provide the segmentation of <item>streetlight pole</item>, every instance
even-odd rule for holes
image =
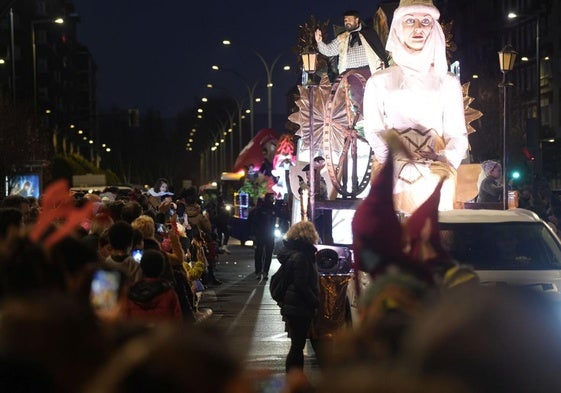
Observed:
[[[32,43],[32,54],[33,76],[33,99],[35,114],[37,111],[37,80],[36,57],[36,41],[35,26],[35,22],[31,21]]]
[[[541,76],[540,39],[540,12],[536,16],[536,43],[535,41],[536,49],[536,90],[537,88],[536,96],[537,100],[536,105],[536,122],[538,141],[538,174],[541,174],[542,167],[543,163],[542,163],[541,120]]]
[[[529,20],[535,19],[536,24],[535,29],[535,46],[536,68],[536,120],[536,130],[538,142],[537,163],[537,172],[541,173],[542,160],[541,147],[541,62],[540,39],[541,31],[540,27],[541,13],[541,9],[536,12],[536,13],[527,15],[525,14],[518,14],[514,12],[511,12],[506,16],[510,19],[515,19],[521,17],[525,17]]]
[[[507,44],[502,50],[498,52],[499,58],[499,66],[503,75],[502,82],[499,86],[502,87],[503,93],[503,165],[502,174],[503,194],[502,198],[503,200],[503,209],[508,210],[508,192],[507,175],[508,161],[507,138],[507,118],[508,120],[507,111],[508,107],[507,102],[507,88],[513,85],[511,83],[507,83],[506,74],[513,69],[517,54],[512,47],[513,46]]]
[[[11,70],[12,82],[11,86],[12,90],[12,98],[15,103],[16,100],[16,77],[15,54],[15,50],[14,27],[14,20],[13,9],[14,8],[10,7],[10,46],[11,66]]]
[[[267,91],[268,101],[267,105],[268,121],[268,128],[272,128],[272,89],[273,85],[272,76],[273,70],[276,64],[280,58],[281,54],[278,55],[271,64],[270,67],[262,55],[258,52],[254,50],[254,52],[261,61],[265,68],[267,76]]]
[[[313,147],[315,142],[314,139],[313,108],[314,96],[314,85],[310,83],[307,87],[309,92],[309,136],[309,147],[310,151],[309,158],[309,183],[310,181],[309,190],[309,199],[310,219],[312,223],[315,223],[315,172],[314,151]]]
[[[250,129],[251,139],[255,136],[254,123],[254,104],[255,100],[254,95],[255,89],[257,85],[257,81],[251,88],[247,85],[246,86],[250,100],[249,108],[250,112]]]
[[[207,130],[211,135],[212,140],[210,149],[210,154],[214,154],[215,150],[220,149],[218,153],[219,159],[216,166],[213,170],[220,171],[229,170],[230,166],[230,161],[228,160],[227,149],[228,148],[227,143],[229,143],[230,156],[230,160],[233,161],[233,140],[234,113],[231,112],[223,107],[221,107],[228,118],[225,118],[216,112],[209,112],[213,115],[213,120],[217,123],[215,124],[205,123],[205,126]],[[200,100],[204,103],[209,102],[208,98],[204,97]],[[200,114],[200,118],[202,119],[204,115]],[[199,112],[203,112],[203,110],[199,108]],[[227,140],[228,136],[230,137],[228,142]]]
[[[316,177],[314,157],[315,159],[314,144],[315,144],[314,137],[314,90],[315,85],[313,84],[311,75],[315,73],[316,69],[316,60],[317,54],[312,52],[310,52],[301,54],[303,62],[304,70],[309,74],[307,87],[309,92],[308,99],[309,97],[309,175],[309,201],[310,221],[315,225],[314,221],[315,219],[315,175]]]
[[[238,131],[239,144],[239,151],[240,153],[243,147],[243,140],[242,135],[243,131],[243,127],[242,123],[243,117],[242,108],[243,110],[242,102],[230,93],[227,89],[220,87],[218,87],[220,89],[225,91],[229,93],[229,98],[233,100],[235,102],[237,111],[238,121],[238,126],[239,132]],[[211,85],[210,83],[205,86],[208,88],[215,89],[216,88],[212,83]],[[252,109],[250,109],[250,112],[253,113]]]
[[[224,121],[217,119],[218,124],[219,123],[220,127],[217,133],[216,132],[218,142],[221,149],[221,171],[227,170],[228,171],[230,167],[226,168],[225,166],[227,162],[226,156],[226,138],[228,135],[228,130],[231,130],[230,125],[231,123],[228,124]]]
[[[226,69],[221,68],[217,65],[213,65],[211,68],[216,71],[224,71],[231,72],[242,80],[246,89],[247,89],[249,100],[250,122],[250,130],[251,138],[253,138],[255,134],[254,129],[254,110],[255,94],[255,90],[257,85],[257,81],[250,87],[246,80],[246,78],[241,74],[233,69],[226,68]]]
[[[267,63],[263,55],[255,49],[251,49],[255,55],[259,58],[263,65],[265,69],[267,76],[267,91],[268,101],[267,105],[268,121],[268,128],[272,128],[272,97],[273,79],[272,77],[274,68],[282,55],[282,53],[277,55],[271,64]],[[232,41],[223,39],[222,44],[226,46],[230,46]]]
[[[37,58],[36,37],[36,33],[35,26],[38,24],[52,23],[61,24],[65,23],[63,18],[58,18],[53,20],[49,19],[31,21],[31,32],[32,44],[33,78],[33,97],[34,109],[36,113],[38,108],[37,95]]]
[[[228,131],[227,129],[229,136],[230,134],[230,150],[229,154],[230,156],[229,158],[230,166],[232,169],[234,164],[233,141],[233,132],[232,132],[234,124],[234,114],[229,112],[230,111],[226,111],[226,116],[227,114],[229,122]]]

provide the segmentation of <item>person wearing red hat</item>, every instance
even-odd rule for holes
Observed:
[[[466,155],[468,143],[464,112],[463,93],[459,80],[452,74],[448,72],[445,35],[438,21],[440,13],[430,0],[402,0],[394,13],[386,48],[392,55],[393,65],[372,75],[367,82],[363,99],[365,136],[373,149],[377,163],[382,163],[390,158],[385,137],[388,133],[395,133],[412,154],[408,157],[400,152],[395,156],[394,188],[393,192],[397,210],[412,213],[421,203],[427,199],[443,176],[448,177],[442,187],[439,210],[448,210],[454,207],[456,170]]]

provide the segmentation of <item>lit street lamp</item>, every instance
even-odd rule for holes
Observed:
[[[230,134],[230,148],[232,148],[232,132],[231,123],[232,122],[228,123],[216,117],[216,120],[220,127],[218,129],[214,134],[214,137],[219,144],[215,146],[221,150],[221,164],[219,170],[219,172],[226,170],[228,170],[227,164],[230,162],[226,158],[226,137]],[[228,117],[230,121],[233,120],[233,115],[231,118],[228,112]]]
[[[230,111],[226,111],[226,113],[228,117],[229,122],[227,131],[230,136],[230,143],[229,160],[230,168],[233,168],[234,162],[234,158],[233,147],[234,143],[233,128],[235,124],[234,119],[234,114],[229,112]]]
[[[498,52],[500,69],[503,75],[502,82],[499,86],[502,88],[503,92],[503,164],[502,174],[503,192],[503,209],[508,210],[508,198],[507,173],[508,160],[507,145],[507,99],[507,88],[513,85],[506,82],[506,74],[513,69],[517,54],[517,52],[511,47],[513,46],[507,44],[502,50]]]
[[[243,123],[242,125],[243,115],[242,111],[243,107],[241,101],[235,97],[231,96],[227,89],[221,87],[217,87],[212,84],[213,83],[209,83],[205,86],[210,89],[219,89],[225,91],[229,93],[229,97],[227,97],[231,99],[235,102],[237,111],[238,119],[238,137],[239,151],[241,151],[243,147]]]
[[[58,24],[64,24],[64,18],[56,18],[55,20],[51,19],[39,20],[31,21],[32,49],[33,73],[33,86],[34,108],[37,112],[37,58],[36,39],[36,35],[35,26],[39,24],[53,23]]]
[[[268,121],[268,128],[272,128],[272,95],[273,81],[272,74],[273,76],[273,71],[282,54],[277,55],[277,57],[270,64],[265,60],[264,56],[255,49],[251,49],[255,55],[259,58],[263,65],[265,69],[267,77],[267,85],[266,83],[267,91],[267,95],[268,101],[267,105]],[[231,41],[227,40],[223,40],[222,43],[226,46],[231,46]],[[285,70],[289,68],[284,67]]]
[[[309,179],[309,201],[310,221],[314,224],[315,214],[315,181],[314,148],[313,150],[314,142],[314,120],[313,116],[314,96],[314,88],[315,86],[312,82],[312,76],[316,71],[316,63],[317,53],[308,52],[302,54],[303,67],[305,72],[308,73],[307,87],[309,92],[308,96],[309,102]]]
[[[257,85],[256,81],[251,88],[247,82],[246,83],[246,79],[243,75],[232,69],[222,69],[217,65],[213,65],[211,68],[216,71],[227,71],[232,73],[238,77],[243,81],[248,93],[249,100],[250,122],[250,130],[251,138],[253,138],[255,134],[254,131],[254,102],[256,102],[255,94],[255,90]]]
[[[261,61],[265,68],[267,75],[267,86],[266,84],[267,90],[268,102],[267,106],[268,120],[268,129],[272,128],[272,87],[273,89],[272,73],[275,66],[281,56],[280,53],[273,61],[270,66],[268,64],[262,55],[258,52],[254,50],[254,52],[258,57]]]

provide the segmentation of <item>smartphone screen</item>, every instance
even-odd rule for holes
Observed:
[[[94,273],[92,278],[90,296],[91,303],[95,309],[112,309],[118,305],[120,287],[121,279],[121,274],[119,271],[98,269]]]
[[[136,250],[133,250],[131,255],[136,262],[140,263],[143,255],[143,250],[139,249],[134,249]]]

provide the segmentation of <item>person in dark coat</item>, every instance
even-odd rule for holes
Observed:
[[[290,350],[287,356],[285,365],[287,373],[292,368],[304,369],[304,357],[303,352],[309,329],[320,302],[319,274],[315,259],[316,245],[319,241],[319,236],[313,224],[308,221],[300,221],[290,227],[285,237],[284,246],[278,253],[277,258],[281,264],[287,264],[289,275],[293,279],[288,287],[281,305],[281,314],[286,322],[291,342]]]
[[[249,218],[251,232],[254,236],[255,254],[254,252],[255,275],[258,280],[267,280],[273,253],[275,240],[274,235],[275,224],[277,216],[274,206],[274,193],[267,193],[265,196],[249,214]]]

